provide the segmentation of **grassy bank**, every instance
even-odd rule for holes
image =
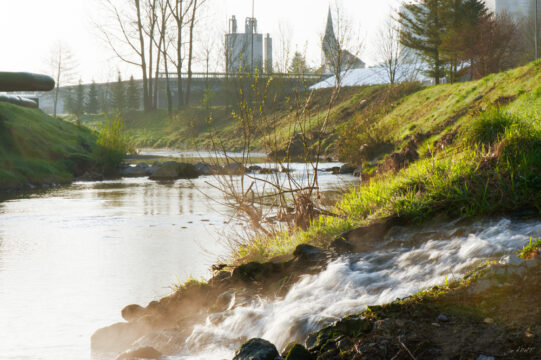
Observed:
[[[242,260],[262,260],[291,253],[298,244],[307,242],[324,247],[339,234],[357,227],[369,224],[383,218],[396,217],[410,223],[420,222],[440,214],[455,218],[497,214],[525,208],[541,210],[541,78],[541,62],[537,62],[505,73],[492,75],[479,81],[431,87],[414,93],[396,102],[390,111],[375,112],[368,125],[375,129],[385,129],[385,141],[392,144],[391,150],[364,163],[363,183],[357,188],[350,191],[331,211],[335,216],[321,216],[305,231],[293,230],[276,236],[256,239],[237,249],[234,257]],[[409,146],[413,146],[419,158],[403,168],[388,169],[384,166],[392,156],[398,154]],[[364,132],[346,131],[343,140],[351,145],[366,140]],[[355,117],[343,126],[353,129],[367,123],[366,118]]]
[[[227,149],[232,150],[243,148],[242,130],[241,103],[233,106],[193,106],[169,116],[166,110],[157,110],[147,113],[139,111],[127,112],[122,115],[128,133],[133,140],[135,146],[139,148],[168,148],[201,149],[206,150],[214,148],[213,140],[219,139]],[[299,110],[303,108],[308,97],[311,96],[310,104],[306,109],[306,132],[317,129],[326,116],[332,89],[323,89],[312,92],[303,92],[286,97],[267,98],[260,109],[260,113],[253,119],[251,148],[265,151],[265,135],[261,128],[271,128],[279,143],[286,143],[292,135],[300,130],[294,126],[297,119]],[[385,102],[389,108],[392,102],[420,89],[421,85],[407,84],[397,87],[389,97],[388,87],[383,85],[359,87],[343,88],[332,105],[329,128],[334,128],[353,119],[356,113],[366,111],[364,104]],[[104,119],[103,114],[82,115],[81,122],[91,128],[96,128]],[[335,153],[334,146],[338,137],[338,132],[330,131],[326,139],[327,153]],[[373,110],[374,106],[369,106],[367,110]],[[378,110],[384,108],[378,105]]]
[[[92,155],[96,146],[96,136],[89,130],[49,116],[38,110],[28,109],[5,103],[0,103],[0,191],[25,187],[28,184],[65,183],[71,181],[74,175],[79,174],[92,162]]]

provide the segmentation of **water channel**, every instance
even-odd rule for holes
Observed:
[[[236,223],[230,221],[231,210],[212,200],[220,199],[223,195],[211,185],[215,180],[208,176],[192,180],[159,183],[143,178],[95,182],[80,182],[0,202],[0,358],[4,360],[40,359],[47,360],[59,359],[86,360],[90,359],[90,336],[96,329],[122,320],[119,312],[125,305],[135,303],[145,305],[149,302],[171,293],[170,286],[191,276],[198,278],[210,277],[210,267],[220,257],[227,256],[229,250],[223,239]],[[339,176],[323,173],[320,179],[320,186],[327,190],[357,183],[353,176]],[[163,151],[157,155],[171,157],[189,157],[194,155]],[[293,167],[300,177],[304,164],[297,164]],[[326,167],[340,164],[321,164]]]

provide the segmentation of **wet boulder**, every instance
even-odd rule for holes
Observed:
[[[205,162],[199,162],[194,165],[194,166],[198,173],[202,175],[212,175],[221,173],[223,170],[222,166],[209,164]]]
[[[313,358],[310,352],[303,346],[299,344],[296,343],[292,345],[292,346],[287,353],[285,357],[285,360],[312,360]]]
[[[357,171],[357,167],[349,164],[345,164],[340,167],[339,174],[353,174],[356,169]]]
[[[338,254],[340,254],[351,253],[355,251],[355,246],[350,242],[342,238],[338,238],[333,241],[329,247],[329,249],[333,251]]]
[[[240,175],[244,174],[248,171],[247,170],[242,164],[238,163],[232,163],[225,165],[223,168],[223,172],[226,174],[236,175]]]
[[[241,346],[237,351],[233,360],[274,360],[280,356],[275,346],[271,343],[263,339],[255,338],[248,341]]]
[[[358,336],[363,333],[371,331],[372,325],[370,321],[362,317],[347,317],[335,322],[334,327],[342,334],[352,337]]]
[[[172,162],[166,162],[161,166],[153,172],[150,178],[154,180],[172,180],[180,178],[190,179],[193,178],[197,178],[199,174],[197,170],[193,164],[182,163]]]
[[[129,322],[136,320],[142,316],[144,315],[144,308],[141,306],[136,304],[132,304],[127,306],[122,309],[121,314],[124,319]]]
[[[134,323],[117,323],[107,327],[97,330],[91,337],[91,349],[93,353],[103,354],[104,353],[116,353],[121,352],[127,349],[139,338],[145,335],[149,329],[147,325],[140,322]]]
[[[149,359],[153,359],[158,360],[162,358],[162,354],[157,350],[152,347],[143,347],[133,350],[129,350],[123,353],[116,358],[116,360],[124,360]]]
[[[293,254],[299,261],[304,262],[312,262],[316,263],[327,260],[328,256],[327,251],[317,247],[307,244],[302,244],[297,246]]]
[[[120,173],[119,175],[123,177],[143,177],[148,176],[148,167],[140,166],[127,166],[120,169]]]
[[[247,282],[256,281],[261,281],[268,278],[274,272],[275,268],[275,264],[269,263],[250,262],[246,264],[241,265],[235,268],[232,273],[232,277],[234,280]]]

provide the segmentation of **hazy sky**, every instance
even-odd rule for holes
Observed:
[[[119,69],[125,77],[130,75],[139,76],[138,69],[119,63],[100,39],[95,23],[104,19],[100,0],[0,0],[0,19],[1,45],[0,70],[46,72],[48,68],[46,63],[52,44],[60,40],[69,45],[76,57],[79,65],[78,69],[84,82],[92,80],[102,81],[114,78]],[[324,30],[329,5],[338,1],[364,40],[365,45],[360,57],[369,64],[375,62],[374,44],[377,38],[375,35],[392,8],[396,7],[400,0],[255,0],[255,12],[260,33],[270,33],[274,40],[275,54],[280,46],[280,38],[285,35],[291,42],[292,52],[296,48],[307,55],[311,63],[318,63],[320,59],[320,38]],[[228,18],[232,15],[237,15],[242,30],[244,18],[251,14],[251,0],[208,0],[213,6],[205,13],[198,30],[200,43],[211,42],[216,49],[221,46],[221,38],[226,30]]]

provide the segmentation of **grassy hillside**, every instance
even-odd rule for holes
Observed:
[[[91,161],[91,156],[96,145],[96,136],[89,130],[49,116],[38,110],[28,109],[5,103],[0,103],[0,190],[23,187],[27,184],[62,183],[72,180],[74,174],[80,174]]]
[[[238,250],[236,257],[246,259],[263,259],[292,252],[296,245],[307,242],[319,245],[327,244],[338,235],[353,228],[369,224],[383,218],[394,217],[410,223],[420,222],[440,214],[453,218],[486,215],[524,209],[541,210],[541,61],[503,73],[492,75],[479,81],[430,87],[407,96],[393,103],[390,111],[374,111],[369,119],[363,117],[362,111],[357,112],[351,121],[342,124],[348,131],[341,132],[339,141],[353,149],[367,141],[377,137],[366,138],[366,129],[376,129],[391,146],[387,149],[388,155],[380,154],[363,162],[363,184],[348,193],[332,210],[333,216],[323,216],[314,221],[307,231],[292,231],[278,236],[257,239]],[[392,160],[400,157],[406,151],[417,153],[417,157],[401,167],[384,167]]]

